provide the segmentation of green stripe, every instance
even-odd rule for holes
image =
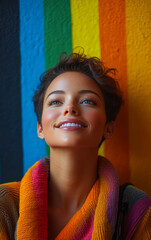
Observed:
[[[52,67],[56,64],[61,53],[65,51],[68,53],[72,53],[72,44],[71,23],[70,2],[70,0],[50,0],[44,0],[44,20],[45,40],[45,56],[46,70],[51,67]]]
[[[46,70],[54,66],[58,61],[60,54],[63,52],[71,53],[72,51],[72,44],[71,23],[70,1],[71,0],[44,0],[44,18],[45,50],[45,66]],[[47,153],[49,156],[49,148],[47,145]]]

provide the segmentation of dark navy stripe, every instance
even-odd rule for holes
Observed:
[[[19,9],[18,0],[0,0],[0,28],[1,32],[0,41],[0,158],[1,182],[6,182],[20,180],[22,176],[22,144],[21,121],[21,108],[20,85],[20,63],[19,40]]]

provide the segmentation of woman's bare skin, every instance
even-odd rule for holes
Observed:
[[[45,139],[45,140],[50,147],[51,156],[50,167],[49,197],[48,202],[48,218],[49,240],[54,239],[69,221],[76,212],[81,208],[97,178],[98,151],[98,147],[102,137],[108,138],[112,133],[113,128],[111,123],[106,123],[106,117],[104,100],[100,89],[92,79],[84,74],[77,72],[66,72],[55,78],[49,86],[46,92],[44,100],[42,116],[42,123],[37,125],[38,136]]]

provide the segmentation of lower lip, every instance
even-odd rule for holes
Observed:
[[[79,130],[83,129],[83,127],[71,126],[68,127],[66,126],[58,128],[64,130],[71,130],[69,131],[75,130]]]

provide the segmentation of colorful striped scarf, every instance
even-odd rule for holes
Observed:
[[[49,165],[49,158],[44,158],[32,166],[25,175],[20,183],[11,183],[0,185],[0,240],[12,240],[14,235],[16,223],[17,223],[17,230],[15,234],[15,239],[20,240],[44,240],[48,239],[48,197]],[[117,220],[119,193],[119,188],[117,176],[111,164],[105,158],[100,158],[99,161],[99,170],[98,168],[99,177],[89,193],[85,202],[82,207],[70,220],[58,235],[55,240],[111,240],[114,233]],[[151,239],[151,198],[143,192],[132,186],[128,186],[124,192],[123,201],[129,204],[124,219],[124,240],[131,240],[135,231],[136,240],[140,239],[147,240]],[[137,229],[137,223],[143,218],[144,220],[139,227]],[[141,228],[141,232],[137,231]]]
[[[69,222],[60,233],[55,240],[76,240],[83,239],[81,240],[96,239],[111,239],[115,228],[117,214],[118,200],[118,189],[119,187],[117,178],[115,173],[110,163],[101,157],[99,164],[99,180],[95,184],[89,194],[82,208],[73,216]],[[17,240],[23,240],[21,239],[32,240],[44,240],[48,239],[48,219],[47,215],[48,205],[48,195],[47,191],[48,185],[48,164],[42,160],[41,160],[28,170],[21,182],[20,195],[20,207],[19,218],[17,228]]]

